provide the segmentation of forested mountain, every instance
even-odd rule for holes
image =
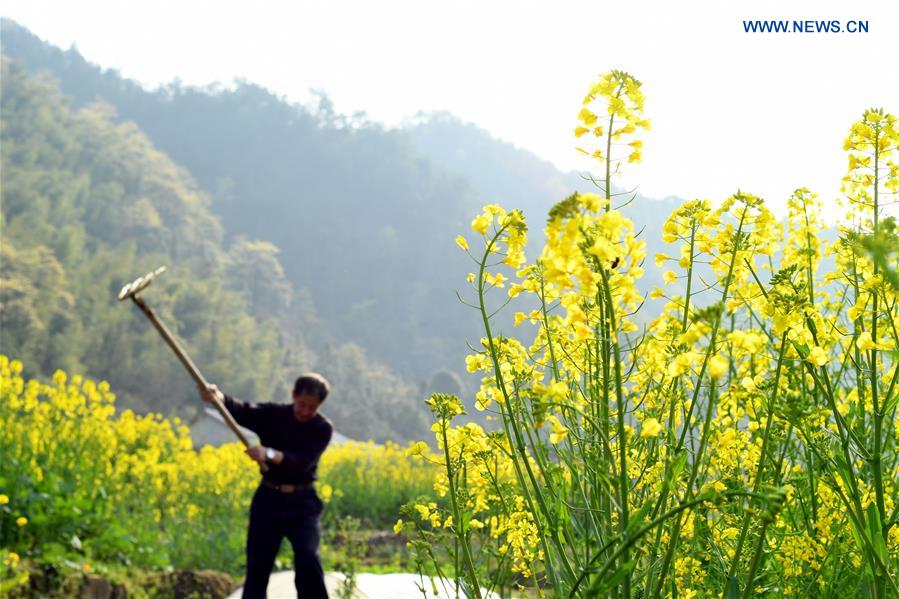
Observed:
[[[272,397],[282,356],[278,353],[277,330],[251,318],[241,295],[223,286],[230,260],[222,248],[223,227],[207,210],[208,201],[188,175],[155,148],[134,124],[114,122],[111,106],[96,104],[71,113],[51,80],[28,78],[19,66],[4,59],[2,75],[3,322],[4,346],[16,350],[30,368],[84,370],[115,382],[116,388],[148,402],[142,407],[155,409],[173,395],[180,381],[160,358],[161,346],[145,325],[129,310],[113,304],[116,287],[162,263],[180,264],[162,279],[153,296],[162,315],[178,314],[178,331],[203,357],[210,375],[224,375],[221,338],[229,339],[228,350],[254,355],[257,366],[233,378],[237,392]]]
[[[33,74],[49,72],[75,109],[102,110],[108,126],[142,131],[151,144],[183,169],[219,228],[214,244],[226,255],[231,274],[219,284],[243,302],[243,312],[260,323],[272,321],[288,366],[336,356],[347,363],[366,364],[384,377],[356,374],[367,395],[413,396],[418,403],[427,390],[457,387],[467,343],[481,337],[478,317],[455,299],[472,265],[452,242],[456,234],[469,231],[469,223],[482,204],[497,202],[508,208],[524,208],[534,240],[538,242],[548,208],[575,190],[590,190],[593,186],[575,173],[563,173],[532,154],[494,139],[487,132],[445,114],[424,115],[400,129],[388,129],[361,116],[348,117],[336,113],[325,95],[312,105],[297,105],[249,82],[198,89],[175,83],[152,91],[86,61],[75,49],[64,51],[45,43],[14,22],[2,20],[2,49]],[[639,198],[626,209],[640,223],[651,246],[674,202]],[[345,403],[362,417],[368,412],[381,413],[379,403],[352,399]],[[646,289],[660,281],[651,260],[647,266]],[[250,348],[231,356],[251,362],[257,357]],[[180,254],[171,254],[170,263],[182,269]],[[203,275],[211,280],[224,272],[212,270]],[[333,369],[350,375],[342,365]]]
[[[199,404],[189,378],[143,317],[130,304],[119,304],[114,297],[121,285],[161,264],[175,265],[145,293],[150,304],[185,343],[208,377],[238,396],[259,400],[288,399],[290,377],[300,370],[317,369],[333,379],[336,391],[326,410],[343,432],[363,438],[404,439],[423,434],[427,417],[416,390],[381,364],[372,362],[360,347],[348,343],[330,348],[324,356],[314,353],[302,333],[315,325],[315,315],[308,300],[290,288],[273,244],[236,237],[226,248],[220,220],[208,211],[209,197],[199,189],[190,175],[154,146],[132,122],[120,122],[109,104],[95,103],[72,112],[52,80],[28,77],[23,68],[4,57],[2,68],[2,261],[0,265],[0,323],[3,351],[23,360],[31,374],[49,375],[57,369],[86,372],[109,381],[120,395],[120,405],[144,411],[159,411],[191,418]],[[369,375],[365,385],[355,381],[359,372]]]
[[[453,237],[467,226],[480,201],[461,176],[450,176],[418,152],[406,135],[365,121],[349,120],[334,113],[325,97],[315,108],[293,105],[257,86],[243,82],[233,89],[195,89],[174,85],[151,92],[85,62],[75,51],[63,52],[42,43],[25,30],[5,20],[2,39],[4,52],[23,62],[33,72],[49,70],[78,107],[100,98],[114,105],[121,120],[134,120],[158,147],[191,172],[201,187],[211,192],[212,210],[221,217],[227,236],[240,235],[270,241],[280,248],[285,274],[296,289],[307,289],[330,338],[340,341],[354,341],[414,380],[426,380],[434,371],[454,361],[459,368],[465,347],[458,328],[467,316],[453,294],[469,270],[465,257],[453,251]]]

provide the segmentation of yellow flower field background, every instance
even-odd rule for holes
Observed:
[[[187,426],[154,414],[139,416],[128,410],[116,413],[115,398],[108,385],[58,372],[49,384],[21,378],[21,362],[0,355],[0,513],[0,536],[4,558],[2,580],[18,580],[16,570],[23,558],[89,571],[102,563],[151,569],[214,569],[242,575],[248,506],[259,479],[258,470],[238,442],[195,450]],[[324,515],[326,528],[345,515],[357,518],[367,527],[389,529],[403,503],[416,497],[432,495],[433,468],[406,456],[407,450],[396,445],[350,442],[332,446],[320,461],[318,491],[327,505]]]

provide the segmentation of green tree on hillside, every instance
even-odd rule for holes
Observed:
[[[286,277],[277,245],[238,237],[227,248],[221,223],[209,210],[210,200],[185,170],[156,148],[134,123],[119,121],[110,104],[93,103],[73,113],[53,81],[45,77],[29,79],[22,67],[4,58],[2,110],[2,260],[0,264],[0,322],[3,351],[25,361],[29,376],[48,376],[61,367],[111,381],[123,406],[193,417],[199,408],[192,382],[149,324],[132,307],[115,302],[115,294],[123,284],[163,263],[171,268],[146,293],[152,307],[183,341],[206,375],[236,395],[255,401],[287,401],[291,378],[314,367],[332,371],[332,381],[342,398],[336,425],[368,438],[404,440],[422,434],[424,409],[414,388],[390,369],[339,343],[334,354],[319,358],[307,340],[327,336],[307,292],[295,292]]]

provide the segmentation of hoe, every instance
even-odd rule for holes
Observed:
[[[166,270],[163,266],[125,285],[117,295],[118,301],[123,301],[129,298],[135,303],[151,322],[178,358],[200,388],[205,389],[209,384],[187,354],[175,339],[171,333],[142,298],[137,295],[148,287],[156,277]],[[227,424],[238,437],[245,447],[249,447],[249,442],[236,423],[231,415],[219,399],[215,397],[213,403],[215,407]]]

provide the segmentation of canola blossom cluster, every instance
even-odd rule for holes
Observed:
[[[583,106],[578,115],[579,124],[574,131],[575,136],[586,140],[593,139],[596,143],[593,148],[576,147],[579,152],[597,160],[607,168],[607,172],[618,172],[625,154],[628,163],[639,162],[642,157],[643,142],[637,139],[625,140],[632,137],[640,130],[648,131],[651,126],[650,120],[643,116],[645,98],[641,90],[641,82],[628,73],[616,70],[601,76],[582,101]]]
[[[156,414],[138,415],[129,410],[116,412],[114,395],[108,385],[57,371],[49,384],[22,378],[23,363],[0,355],[0,504],[0,590],[28,581],[21,563],[24,559],[90,571],[94,565],[125,564],[148,569],[215,569],[238,575],[244,572],[244,551],[248,506],[261,476],[255,463],[246,456],[240,442],[195,449],[188,428],[176,418],[168,419]],[[352,442],[330,447],[320,459],[318,493],[328,505],[323,515],[327,527],[347,513],[364,521],[367,526],[390,527],[401,505],[416,497],[436,495],[432,488],[435,468],[408,455],[409,450],[396,445]],[[419,447],[418,455],[430,455]]]
[[[532,263],[522,262],[527,228],[521,213],[490,205],[472,222],[473,237],[456,239],[479,267],[470,279],[485,335],[465,365],[483,378],[473,403],[496,427],[461,422],[466,410],[460,398],[435,394],[430,400],[442,469],[433,483],[445,504],[410,504],[399,527],[414,534],[409,546],[419,563],[441,571],[436,547],[441,543],[455,567],[444,583],[460,585],[467,596],[522,587],[553,597],[844,597],[860,593],[880,599],[899,596],[899,368],[899,236],[886,208],[897,200],[896,119],[882,110],[867,110],[846,139],[850,170],[844,181],[843,218],[834,230],[824,223],[822,200],[802,187],[787,200],[787,220],[778,221],[761,198],[740,190],[719,204],[706,200],[686,201],[664,222],[663,239],[673,250],[653,257],[666,285],[644,295],[640,286],[647,250],[636,225],[615,208],[610,169],[599,185],[602,194],[576,193],[555,205],[547,217],[545,246]],[[605,98],[609,113],[637,126],[642,122],[642,99],[637,81],[613,71],[591,90],[588,100]],[[597,122],[594,113],[582,111],[576,135],[585,136]],[[510,317],[492,309],[497,297],[524,308]],[[657,317],[642,317],[643,302],[655,302]]]

